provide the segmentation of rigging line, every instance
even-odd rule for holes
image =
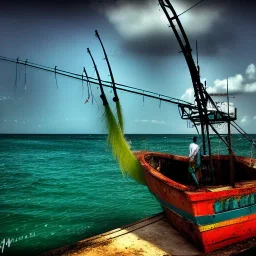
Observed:
[[[53,71],[54,73],[54,68],[31,62],[20,60],[19,59],[19,64],[25,65],[26,64],[31,67],[37,68],[43,70],[49,71],[49,72]],[[76,73],[63,70],[59,69],[55,69],[58,71],[60,71],[56,73],[62,74],[60,73],[59,72],[61,72],[72,75],[80,77],[81,75]],[[10,62],[16,62],[16,60],[2,56],[0,56],[0,60],[2,60]],[[94,78],[90,77],[90,79],[96,80],[98,79]]]
[[[230,151],[234,154],[232,155],[235,156],[234,152],[227,142],[226,143],[226,139],[225,141],[220,134],[219,134],[211,123],[209,123],[209,125],[215,133],[219,138],[220,140],[221,138],[221,140],[226,146],[229,150],[232,150]]]
[[[252,142],[251,149],[251,153],[250,162],[250,166],[252,166],[253,150],[254,149],[253,145],[254,147],[254,142]]]
[[[232,122],[234,123],[229,123],[241,134],[249,141],[253,143],[254,143],[254,146],[255,144],[256,143],[252,140],[254,139],[251,139],[241,127],[234,121]]]
[[[149,91],[138,88],[133,87],[125,85],[118,83],[115,84],[118,86],[124,87],[128,88],[144,92],[151,93],[151,94],[163,97],[170,99],[178,100],[175,98],[168,96],[164,95]],[[185,102],[187,101],[181,100],[179,98],[179,101],[182,103],[184,103],[188,104],[192,106],[193,106],[195,105],[189,102]],[[107,83],[111,83],[110,81],[102,80],[102,82]]]
[[[26,84],[27,82],[27,77],[26,72],[27,64],[27,60],[26,58],[25,65],[25,91],[27,88]]]
[[[90,83],[89,84],[90,91],[92,98],[92,106],[93,104],[93,99],[95,98],[92,92],[92,89]]]
[[[82,72],[82,99],[83,97],[84,86],[83,83],[83,73],[85,72]]]
[[[92,97],[92,106],[93,104],[93,99],[94,99],[98,107],[99,105],[96,98],[95,97],[92,91],[91,85],[90,84],[90,89]]]
[[[17,77],[18,73],[17,75],[18,67],[19,58],[17,58],[16,65],[15,70],[16,68],[15,75],[15,86],[14,84],[15,91],[16,93],[17,87]]]
[[[57,66],[55,66],[55,77],[57,89],[58,89],[57,75],[56,74]]]
[[[90,81],[89,81],[87,72],[84,66],[83,71],[83,73],[85,73],[87,80],[88,95],[86,100],[85,101],[86,104],[89,100],[90,98],[90,93],[89,89]],[[92,99],[93,101],[93,98]]]
[[[132,87],[119,84],[121,87],[121,89],[118,85],[117,89],[123,91],[145,96],[150,98],[159,99],[159,94],[152,92]],[[193,105],[194,104],[179,99],[175,99],[175,98],[163,95],[161,95],[163,101],[175,104],[181,103],[186,107],[190,109],[197,109],[197,106]],[[24,65],[26,64],[27,66],[48,72],[54,72],[53,68],[48,69],[46,68],[33,65],[27,64],[23,61],[19,61],[19,64]],[[81,80],[81,75],[79,75],[80,77],[65,73],[61,73],[59,69],[56,69],[56,74],[62,75],[71,78],[78,80]],[[0,60],[1,60],[14,63],[17,61],[15,60],[9,59],[5,57],[0,56]],[[112,88],[112,86],[107,84],[106,85],[106,80],[105,83],[102,83],[103,86]],[[95,81],[90,81],[91,84],[94,84],[99,85],[99,83]],[[125,89],[126,88],[130,88],[138,91],[133,91],[129,89]],[[107,83],[112,83],[108,81]],[[144,93],[147,92],[148,94]],[[156,95],[158,96],[153,96]]]
[[[84,103],[85,104],[89,102],[90,96],[89,86],[89,82],[87,80],[87,87],[88,89],[87,94],[87,98]]]
[[[202,0],[200,1],[194,5],[192,6],[188,9],[176,16],[178,16],[178,17],[182,15],[193,8],[198,5],[205,0]]]
[[[27,62],[27,64],[29,64],[40,67],[47,69],[52,69],[54,68],[46,66],[39,64],[38,64],[31,62]],[[78,77],[82,75],[76,73],[63,70],[59,69],[55,69],[57,70],[64,73],[70,74],[75,76],[79,76]]]
[[[92,97],[92,106],[93,104],[93,100],[95,100],[98,107],[98,103],[92,91],[91,84],[89,80],[87,72],[85,68],[84,67],[84,72],[86,75],[88,82],[88,88],[90,88],[90,90]],[[92,74],[92,77],[96,71],[95,68]]]
[[[27,64],[27,66],[28,66],[39,69],[44,70],[48,72],[55,72],[54,68],[52,68],[38,64],[37,64],[30,62],[27,61],[27,62],[21,60],[20,59],[19,64],[23,65]],[[63,70],[57,69],[56,68],[56,73],[59,74],[72,78],[79,79],[81,80],[80,76],[82,75],[71,72]],[[132,89],[149,93],[158,96],[159,94],[157,93],[133,87],[118,83],[116,83],[117,86],[124,87]],[[16,63],[16,60],[9,58],[3,57],[5,56],[0,56],[0,60]],[[160,94],[161,96],[172,100],[178,100],[176,99],[172,97]],[[193,106],[195,106],[191,103],[183,100],[179,100],[180,102]],[[91,80],[91,79],[96,81],[99,79],[92,77],[93,75],[90,77],[88,75],[88,79]],[[111,81],[101,80],[104,83],[112,83]],[[97,84],[99,83],[97,82],[89,81],[92,83]],[[95,70],[94,69],[93,73],[94,75]],[[67,75],[70,74],[71,76]]]
[[[18,74],[19,80],[20,82],[21,74],[21,68],[18,69]]]
[[[89,82],[87,82],[88,92],[88,98],[90,98],[90,93],[89,86]]]

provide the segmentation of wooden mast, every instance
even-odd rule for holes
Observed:
[[[234,188],[235,186],[234,168],[233,163],[233,159],[232,144],[231,131],[230,120],[229,103],[229,99],[228,82],[228,77],[227,80],[227,103],[228,119],[227,126],[228,124],[228,137],[229,153],[229,160],[230,176],[230,182],[232,187]]]
[[[199,114],[201,129],[203,148],[204,155],[206,152],[206,147],[205,132],[207,137],[209,158],[210,162],[210,166],[212,177],[214,183],[214,178],[212,158],[211,149],[211,145],[209,137],[209,120],[207,110],[207,103],[210,97],[205,92],[203,85],[200,80],[199,70],[196,66],[193,59],[191,52],[192,52],[188,38],[175,10],[171,4],[169,0],[159,0],[159,3],[165,14],[175,35],[180,46],[187,63],[190,73],[192,81],[195,94],[195,101],[196,99]],[[176,27],[172,21],[175,20],[180,30],[180,34],[177,30]],[[174,17],[170,17],[170,16],[166,8],[170,9]],[[181,37],[180,35],[181,32]],[[205,130],[204,129],[205,126]]]

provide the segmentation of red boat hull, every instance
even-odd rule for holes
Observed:
[[[174,227],[181,233],[193,241],[206,253],[249,238],[256,236],[256,181],[244,182],[237,183],[235,188],[227,186],[225,187],[208,187],[195,191],[192,186],[181,184],[167,177],[154,168],[149,164],[147,159],[150,154],[159,158],[172,159],[175,161],[179,161],[183,164],[188,163],[188,158],[186,157],[156,153],[143,152],[139,157],[148,188],[155,196],[163,207],[166,216]],[[248,166],[244,166],[245,170],[248,167]]]

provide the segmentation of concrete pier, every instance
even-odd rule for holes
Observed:
[[[185,255],[194,256],[205,255],[199,250],[188,240],[182,236],[169,224],[163,213],[158,214],[153,216],[123,227],[86,239],[69,246],[61,248],[42,254],[42,256],[72,255],[81,256],[79,255],[98,256],[104,255],[117,256],[187,256]],[[230,255],[238,255],[242,253],[256,245],[256,239],[252,239],[241,243],[230,246],[212,253],[206,254],[209,256],[213,256],[222,255],[226,256]]]

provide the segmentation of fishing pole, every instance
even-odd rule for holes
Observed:
[[[105,93],[103,87],[99,73],[96,65],[90,50],[91,49],[87,48],[87,52],[88,52],[92,60],[97,76],[98,79],[101,92],[101,95],[100,96],[103,102],[104,107],[106,105],[108,105],[108,101],[107,101]]]
[[[124,128],[124,123],[122,115],[122,109],[117,93],[116,86],[113,74],[108,57],[105,49],[101,39],[97,30],[95,30],[95,34],[97,38],[98,38],[101,45],[102,49],[104,53],[105,59],[107,63],[110,75],[113,88],[114,96],[113,100],[116,104],[116,108],[118,120],[120,127],[123,132]]]
[[[111,79],[111,80],[113,87],[114,96],[113,101],[116,102],[119,100],[116,89],[116,86],[112,70],[109,62],[108,57],[103,44],[99,34],[97,30],[95,30],[95,34],[97,38],[98,38],[100,43],[102,47],[102,49],[104,53],[105,59],[107,63]]]

